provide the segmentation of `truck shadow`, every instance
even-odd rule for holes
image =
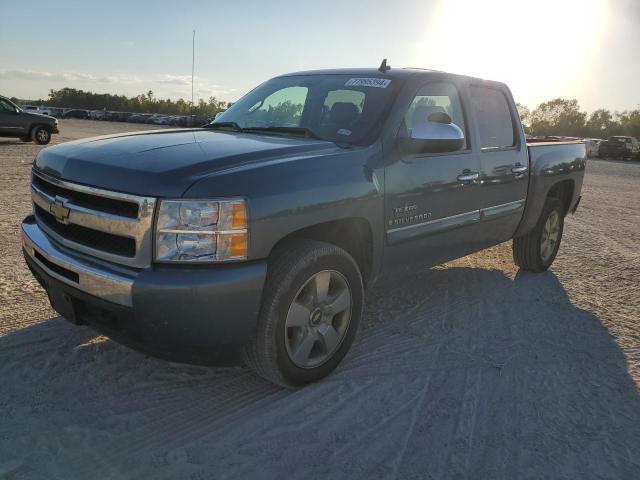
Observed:
[[[54,472],[61,478],[344,478],[640,478],[640,397],[620,347],[595,315],[575,307],[555,275],[518,273],[513,280],[500,271],[474,268],[434,268],[394,285],[373,288],[359,335],[341,368],[323,382],[295,391],[282,390],[256,378],[244,368],[212,369],[167,363],[141,355],[58,318],[0,337],[0,406],[4,416],[0,438],[0,477],[39,478]]]

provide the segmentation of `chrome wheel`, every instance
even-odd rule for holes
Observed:
[[[310,277],[298,291],[288,311],[285,323],[285,340],[287,353],[291,361],[297,366],[303,368],[314,368],[329,360],[338,349],[344,339],[349,326],[352,310],[352,294],[346,278],[340,273],[334,270],[323,270]]]
[[[560,216],[557,210],[553,210],[547,219],[543,228],[540,245],[540,251],[543,262],[547,263],[552,257],[559,239],[560,231]]]

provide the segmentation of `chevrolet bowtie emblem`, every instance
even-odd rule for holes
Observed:
[[[57,221],[61,223],[67,223],[70,213],[70,209],[64,206],[64,200],[56,198],[54,202],[50,206],[50,213],[53,214]]]

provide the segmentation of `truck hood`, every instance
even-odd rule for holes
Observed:
[[[56,120],[54,117],[47,115],[24,110],[19,114],[22,116],[28,117],[32,119],[32,121],[37,122],[44,123],[52,125],[54,124]]]
[[[181,129],[177,130],[162,130],[97,137],[65,143],[41,150],[34,163],[36,169],[48,175],[69,181],[110,190],[149,196],[179,197],[196,181],[216,172],[244,165],[250,167],[275,159],[292,159],[329,154],[339,148],[332,142],[276,136],[261,135],[200,129]]]

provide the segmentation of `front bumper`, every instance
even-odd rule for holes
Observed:
[[[199,364],[228,364],[237,362],[242,348],[255,333],[257,319],[266,272],[266,262],[251,262],[211,266],[156,266],[142,270],[122,267],[71,252],[50,240],[40,229],[32,215],[22,222],[23,251],[28,266],[47,292],[53,308],[70,321],[80,324],[86,323],[96,330],[119,342],[158,357],[176,361]]]

